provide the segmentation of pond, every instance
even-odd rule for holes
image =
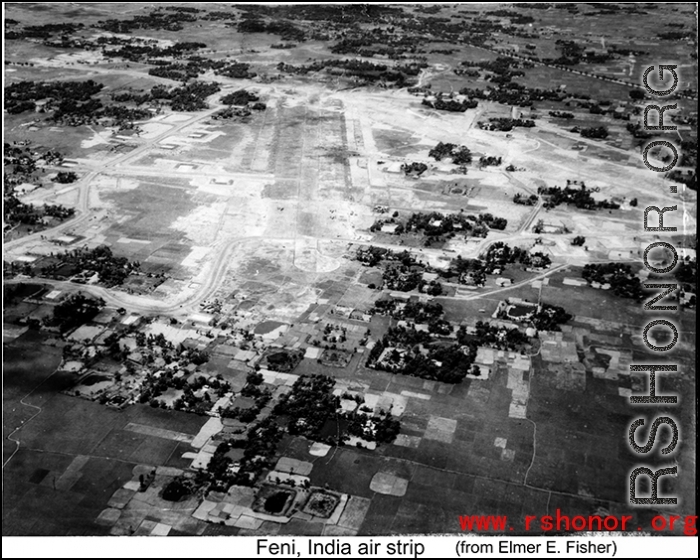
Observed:
[[[508,316],[515,318],[523,317],[534,312],[536,308],[532,306],[516,305],[512,305],[508,310]]]
[[[254,334],[267,334],[282,326],[285,326],[286,324],[281,322],[275,321],[264,321],[257,325],[254,330]]]
[[[290,496],[289,492],[280,491],[272,495],[266,499],[263,508],[270,513],[275,514],[282,512]]]
[[[96,374],[92,374],[83,380],[81,384],[85,386],[91,386],[97,383],[110,380],[111,378],[108,376]]]
[[[318,437],[323,440],[328,437],[337,437],[339,433],[341,436],[346,433],[349,422],[345,418],[341,417],[339,422],[337,418],[333,418],[326,420],[319,433]]]

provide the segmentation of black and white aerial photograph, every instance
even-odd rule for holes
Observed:
[[[3,3],[3,537],[187,536],[253,537],[250,554],[304,557],[358,554],[357,543],[392,537],[366,556],[427,555],[422,537],[465,538],[445,549],[451,557],[505,552],[495,537],[641,536],[645,542],[696,535],[696,372],[698,26],[697,3],[183,3]],[[581,542],[558,552],[612,555],[612,545]],[[57,539],[62,549],[83,540]]]

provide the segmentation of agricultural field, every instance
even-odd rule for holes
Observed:
[[[660,494],[684,496],[672,513],[694,516],[696,408],[687,396],[695,392],[697,245],[697,24],[692,6],[679,4],[665,10],[649,4],[340,5],[146,4],[36,4],[5,6],[3,341],[3,535],[11,536],[366,536],[463,534],[462,516],[507,516],[508,525],[489,534],[552,535],[525,527],[525,515],[632,515],[632,525],[649,532],[652,518],[672,510],[629,504],[629,473],[641,461],[628,442],[628,427],[639,415],[628,399],[647,390],[646,379],[629,368],[658,357],[648,345],[665,346],[678,371],[662,378],[663,392],[683,395],[682,403],[659,408],[675,418],[683,433],[671,459],[681,474],[661,479]],[[662,101],[679,107],[666,115],[679,156],[674,172],[650,172],[641,151],[654,133],[643,131],[644,107]],[[660,59],[677,61],[678,90],[663,99],[645,93],[641,75]],[[676,281],[663,316],[644,307],[654,293],[643,284]],[[661,208],[674,234],[643,229]],[[677,259],[661,249],[645,254],[650,242],[672,242]],[[661,316],[680,333],[675,341],[664,326],[643,327]],[[659,166],[672,160],[663,150],[652,150],[648,161]]]

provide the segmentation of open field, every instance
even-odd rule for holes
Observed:
[[[106,535],[106,530],[94,521],[107,504],[113,493],[132,477],[132,470],[137,464],[164,465],[188,449],[174,441],[125,430],[131,423],[196,435],[206,419],[183,413],[165,413],[145,407],[136,407],[124,412],[116,412],[94,403],[57,393],[73,384],[69,373],[56,374],[47,379],[59,363],[60,353],[54,348],[46,347],[41,359],[28,363],[26,352],[30,347],[35,349],[37,341],[25,336],[5,348],[4,428],[24,424],[12,437],[20,442],[19,449],[3,470],[8,491],[4,493],[3,522],[7,535]],[[4,434],[4,457],[7,462],[15,448]],[[61,516],[52,515],[58,508],[63,512]]]
[[[630,508],[628,473],[640,461],[627,444],[628,425],[639,415],[628,396],[645,391],[644,376],[630,374],[630,365],[651,359],[640,333],[654,316],[640,300],[620,297],[613,286],[581,280],[584,265],[616,262],[631,267],[632,283],[649,281],[642,262],[645,246],[662,238],[682,248],[687,287],[696,276],[697,193],[644,166],[639,142],[626,125],[641,123],[645,100],[630,95],[647,67],[661,59],[678,61],[684,98],[676,98],[680,140],[697,138],[697,66],[688,36],[665,40],[658,33],[696,29],[692,7],[617,6],[413,5],[353,8],[203,4],[181,5],[99,4],[10,4],[6,8],[7,29],[31,35],[5,41],[6,87],[28,80],[54,83],[91,79],[105,87],[81,102],[107,107],[117,115],[90,119],[48,89],[26,107],[16,103],[5,115],[7,203],[17,204],[19,217],[5,213],[5,290],[22,285],[3,309],[3,522],[5,535],[320,535],[461,534],[460,515],[507,515],[507,535],[525,535],[525,515],[631,513],[633,526],[647,528],[658,507]],[[685,496],[678,513],[694,515],[696,410],[693,405],[696,315],[690,286],[677,310],[664,312],[682,334],[666,356],[679,370],[663,378],[663,391],[682,395],[681,405],[659,408],[682,425],[679,450],[669,458],[684,474],[660,483],[661,492]],[[644,232],[646,207],[678,207],[663,224],[679,228],[674,236]],[[299,377],[319,376],[332,387],[295,410],[290,396],[305,391]],[[584,185],[591,196],[579,205],[541,189]],[[460,106],[464,87],[486,92],[474,107],[430,105],[441,96]],[[37,223],[29,209],[56,205],[75,210]],[[60,30],[61,47],[56,29],[31,37],[33,26],[70,22],[84,25]],[[606,139],[586,138],[572,128],[605,126]],[[84,303],[64,317],[76,291],[102,301]],[[559,306],[569,319],[545,317],[547,306]],[[687,141],[683,173],[696,159]],[[183,497],[169,500],[182,476]]]

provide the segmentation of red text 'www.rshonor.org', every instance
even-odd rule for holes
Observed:
[[[471,515],[459,516],[460,527],[463,531],[476,532],[489,532],[528,531],[581,532],[630,531],[681,532],[685,535],[692,536],[697,535],[696,522],[698,516],[686,516],[672,515],[666,516],[658,515],[652,519],[649,527],[644,527],[633,525],[633,515],[578,515],[568,516],[557,509],[554,515],[537,516],[533,515],[525,515],[523,522],[517,526],[509,525],[508,516],[490,515]]]

